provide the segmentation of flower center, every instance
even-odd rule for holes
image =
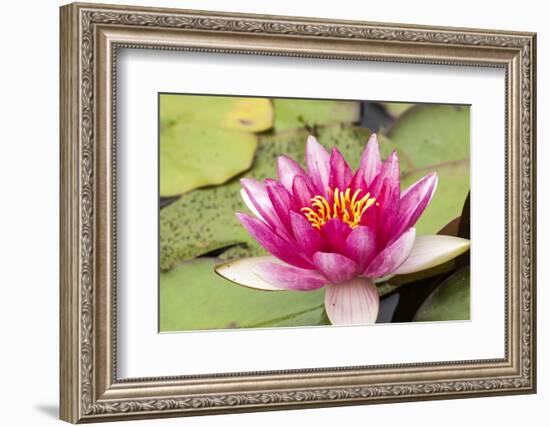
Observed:
[[[366,193],[363,197],[359,198],[359,196],[362,191],[361,189],[356,190],[352,197],[351,194],[351,189],[347,188],[345,192],[341,191],[336,187],[333,193],[329,188],[329,193],[332,193],[332,197],[333,201],[332,206],[326,198],[320,195],[314,196],[311,200],[311,207],[304,207],[300,209],[313,227],[320,230],[331,218],[338,218],[352,228],[357,228],[365,211],[376,202],[375,197],[370,197],[370,193]]]

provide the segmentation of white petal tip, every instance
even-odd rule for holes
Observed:
[[[264,218],[261,215],[254,205],[248,194],[248,192],[243,188],[241,188],[240,193],[242,199],[245,204],[252,214],[253,214],[258,218],[265,222]]]
[[[317,139],[312,135],[308,135],[307,139],[307,143],[318,143]]]
[[[276,258],[269,256],[265,256],[261,257],[257,257],[245,258],[221,264],[215,267],[215,272],[219,275],[230,281],[242,286],[255,289],[269,291],[280,291],[285,289],[276,287],[262,279],[253,272],[254,268],[261,263],[268,262],[280,262]]]
[[[452,236],[440,235],[430,235],[428,236],[418,236],[415,241],[413,248],[409,256],[400,267],[393,272],[395,274],[407,274],[422,271],[431,268],[449,261],[466,252],[470,247],[470,240]]]

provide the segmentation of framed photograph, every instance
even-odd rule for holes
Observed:
[[[61,346],[60,350],[61,418],[72,423],[84,422],[527,393],[536,392],[536,326],[535,33],[435,27],[73,3],[61,8]]]

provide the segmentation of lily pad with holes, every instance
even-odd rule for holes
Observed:
[[[347,123],[347,124],[359,122],[360,116],[360,103],[356,101],[322,100],[296,99],[273,99],[275,115],[275,121],[274,125],[275,131],[279,132],[283,130],[298,128],[313,128],[317,126],[326,125]]]

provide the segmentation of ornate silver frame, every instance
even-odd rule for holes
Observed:
[[[61,119],[61,212],[60,349],[61,419],[74,423],[83,422],[297,408],[528,393],[536,391],[535,290],[536,247],[535,118],[535,34],[530,33],[313,19],[90,4],[73,4],[61,7]],[[119,380],[116,374],[116,257],[114,159],[116,52],[119,47],[342,59],[494,67],[504,68],[506,73],[506,209],[506,338],[504,359],[415,364],[211,375],[205,376]]]

